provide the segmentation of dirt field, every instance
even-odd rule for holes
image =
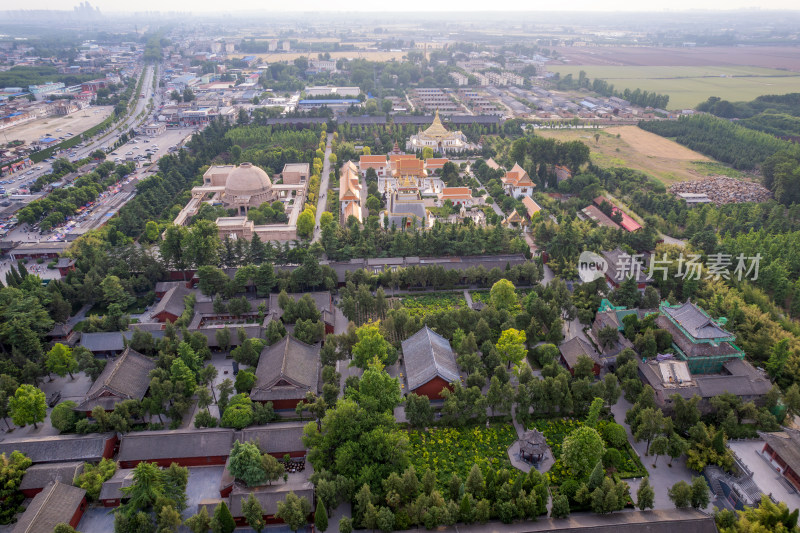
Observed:
[[[13,140],[22,140],[29,143],[50,134],[56,137],[65,136],[69,132],[76,136],[106,119],[113,110],[113,106],[98,106],[81,110],[66,116],[50,117],[38,120],[3,130],[4,139]]]
[[[642,171],[667,185],[678,181],[695,180],[712,175],[725,174],[727,170],[718,163],[700,154],[662,137],[642,130],[635,126],[619,126],[597,130],[536,130],[537,135],[553,138],[563,141],[576,140],[583,141],[590,148],[592,161],[600,167],[627,167]],[[594,137],[597,132],[600,136],[596,142]],[[739,175],[731,170],[728,175]]]
[[[558,53],[568,60],[565,64],[580,65],[654,66],[703,66],[707,65],[730,66],[750,66],[791,70],[800,72],[800,47],[769,47],[743,46],[737,47],[660,48],[650,47],[601,47],[579,48],[571,47],[557,48]]]
[[[355,50],[351,51],[330,52],[332,59],[346,58],[347,59],[365,59],[373,61],[389,61],[393,59],[399,60],[403,58],[405,54],[404,52],[393,52],[363,51]],[[291,52],[287,53],[248,54],[258,57],[268,63],[286,61],[290,62],[299,57],[312,57],[316,58],[317,53]]]

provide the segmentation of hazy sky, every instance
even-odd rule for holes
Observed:
[[[405,0],[401,2],[332,2],[328,0],[223,0],[100,0],[89,1],[105,12],[136,11],[189,11],[194,12],[247,11],[303,11],[307,10],[336,11],[449,11],[535,11],[539,10],[554,11],[579,10],[592,11],[663,11],[666,7],[670,10],[732,10],[748,8],[797,10],[798,6],[797,0],[670,0],[665,7],[660,4],[635,0],[569,0],[557,2],[550,0],[494,0],[490,2],[483,0]],[[79,1],[73,0],[26,0],[23,4],[0,0],[0,9],[69,9]]]

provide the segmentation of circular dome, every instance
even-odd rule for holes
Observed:
[[[271,180],[265,171],[249,163],[243,163],[232,170],[227,179],[225,189],[226,195],[236,196],[243,195],[255,195],[269,190],[271,186]]]

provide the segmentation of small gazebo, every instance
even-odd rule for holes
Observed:
[[[533,429],[525,432],[520,439],[520,458],[525,461],[536,464],[540,462],[545,457],[548,447],[545,437],[540,431]]]

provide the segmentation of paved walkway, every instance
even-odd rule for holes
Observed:
[[[316,220],[313,238],[316,243],[321,237],[321,232],[320,223],[322,213],[326,210],[327,202],[327,197],[329,186],[330,164],[330,156],[332,152],[332,145],[333,133],[327,134],[327,141],[323,164],[322,174],[320,177],[320,187],[316,215]]]
[[[519,470],[527,473],[531,470],[532,464],[521,459],[520,455],[521,439],[527,429],[523,425],[519,423],[515,415],[517,407],[515,403],[512,409],[512,421],[517,434],[518,438],[508,449],[507,452],[512,465]],[[536,465],[536,469],[542,473],[549,471],[555,461],[551,451],[548,449],[547,453],[543,459]]]
[[[617,423],[621,424],[626,430],[629,441],[639,456],[648,473],[650,484],[655,492],[655,509],[670,509],[674,511],[675,507],[668,497],[668,489],[680,480],[690,483],[693,476],[699,475],[686,467],[685,458],[681,457],[672,461],[672,467],[668,466],[669,456],[659,457],[655,467],[653,467],[654,456],[644,456],[647,445],[646,441],[635,442],[630,427],[625,421],[625,414],[633,405],[621,397],[611,410],[615,417]],[[641,478],[624,480],[630,485],[631,494],[635,500]]]
[[[470,294],[469,290],[465,289],[463,292],[467,305],[470,309],[473,308],[473,301]]]

